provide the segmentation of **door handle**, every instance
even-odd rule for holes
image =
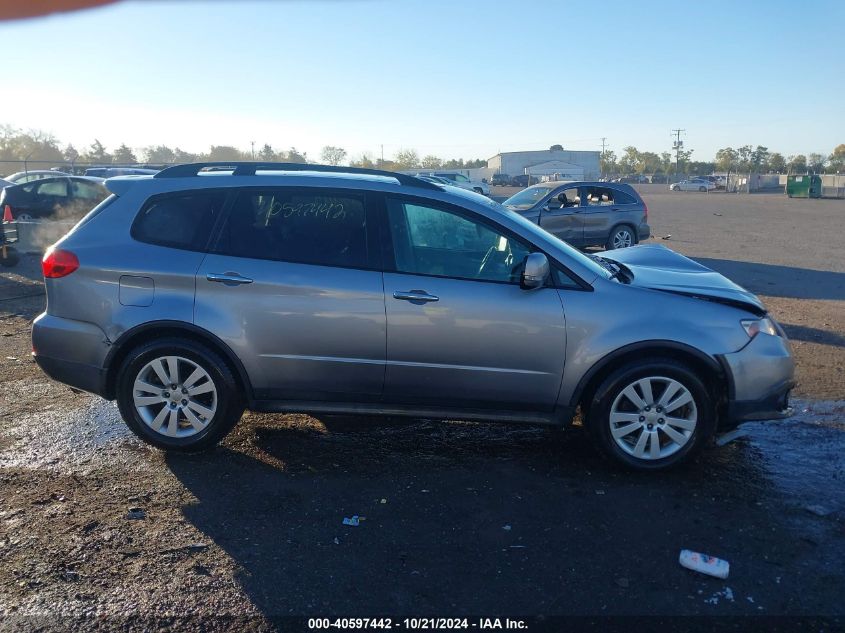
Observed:
[[[208,273],[206,277],[208,281],[222,283],[226,285],[237,285],[253,283],[253,279],[242,276],[240,274],[232,272],[225,273]]]
[[[416,304],[423,304],[429,302],[434,302],[439,301],[439,297],[431,295],[424,291],[418,290],[413,290],[405,292],[396,291],[392,294],[395,299],[409,301]]]

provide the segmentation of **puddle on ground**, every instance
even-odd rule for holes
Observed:
[[[766,472],[774,485],[802,507],[814,507],[828,513],[845,512],[845,414],[845,400],[835,401],[793,401],[795,415],[789,419],[777,421],[745,423],[741,428],[749,434],[739,441],[746,441],[760,456]]]
[[[7,418],[3,423],[3,441],[0,450],[0,467],[51,468],[66,470],[70,466],[83,466],[112,459],[121,453],[139,449],[143,446],[125,425],[115,404],[93,396],[81,396],[88,401],[74,408],[50,407],[40,412],[7,414]],[[45,391],[53,388],[53,384],[45,383],[34,387],[43,387]]]

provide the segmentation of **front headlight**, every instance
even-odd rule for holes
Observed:
[[[754,338],[758,333],[762,332],[774,336],[781,336],[773,321],[767,317],[759,319],[753,319],[741,320],[741,324],[750,338]]]

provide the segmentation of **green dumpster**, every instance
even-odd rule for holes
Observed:
[[[789,175],[787,178],[786,192],[789,198],[822,198],[822,180],[820,175]]]

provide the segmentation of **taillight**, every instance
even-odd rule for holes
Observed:
[[[42,269],[44,278],[60,278],[68,275],[79,269],[79,261],[76,255],[72,252],[59,249],[51,248],[45,254],[42,260]]]

